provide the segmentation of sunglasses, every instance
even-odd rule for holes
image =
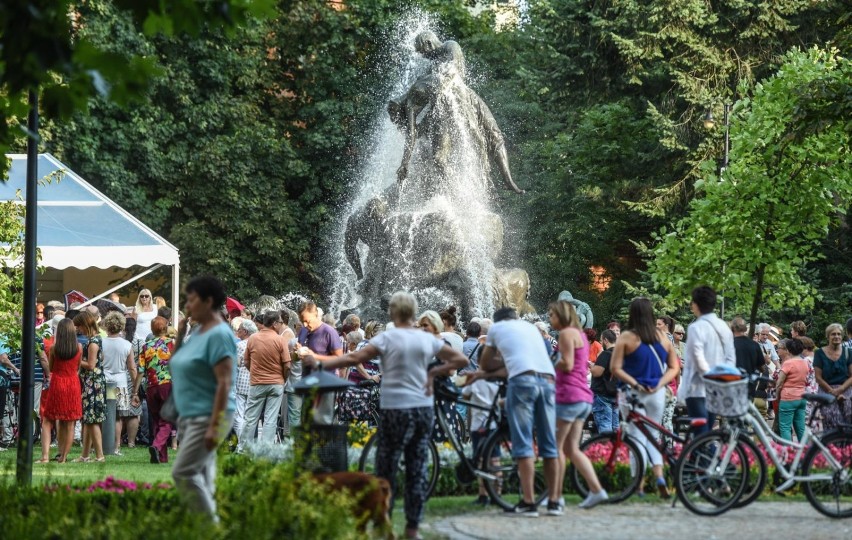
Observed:
[[[141,298],[150,298],[150,295],[146,295],[144,294],[139,296]]]
[[[684,335],[684,332],[674,332],[674,335],[682,335],[680,336]]]

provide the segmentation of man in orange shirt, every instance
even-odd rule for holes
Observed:
[[[250,389],[246,407],[245,422],[239,441],[241,446],[247,441],[254,441],[261,410],[265,411],[262,434],[262,442],[272,443],[276,433],[279,413],[283,396],[284,385],[290,374],[290,358],[287,341],[279,334],[280,327],[284,324],[278,310],[266,312],[263,316],[263,328],[247,340],[244,365],[250,371]]]

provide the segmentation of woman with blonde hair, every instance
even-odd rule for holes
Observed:
[[[381,356],[383,372],[381,403],[381,428],[377,434],[376,475],[389,481],[392,493],[391,505],[398,491],[397,479],[400,457],[405,461],[405,538],[418,538],[419,525],[423,518],[426,499],[427,473],[427,447],[433,431],[434,415],[432,391],[434,377],[449,375],[452,370],[462,368],[467,362],[466,358],[430,332],[426,333],[414,329],[412,325],[417,309],[416,299],[408,292],[399,291],[392,295],[387,312],[395,327],[375,337],[363,348],[340,357],[320,362],[311,355],[305,357],[305,367],[331,370],[363,363]],[[432,363],[436,356],[443,363]]]
[[[441,334],[444,330],[444,324],[439,314],[432,310],[426,310],[417,319],[419,328],[422,330],[432,334],[437,338],[446,341]]]
[[[94,447],[97,462],[104,462],[102,439],[102,425],[106,418],[106,381],[103,369],[103,347],[95,316],[87,310],[76,315],[73,320],[78,333],[82,337],[86,339],[81,362],[82,408],[82,455],[75,461],[82,462],[88,462],[92,460],[89,456],[90,450]]]
[[[135,335],[138,339],[145,341],[151,333],[151,322],[157,315],[157,308],[153,301],[152,294],[149,289],[143,289],[138,293],[135,309],[137,324]]]
[[[558,467],[556,484],[552,490],[547,512],[551,515],[562,515],[564,505],[559,501],[554,500],[553,495],[561,495],[565,472],[566,454],[585,480],[589,488],[589,494],[579,507],[587,509],[607,500],[608,496],[598,480],[592,464],[579,447],[586,418],[592,413],[593,394],[587,382],[589,366],[590,345],[573,305],[563,300],[549,304],[550,325],[559,332],[558,338],[559,350],[555,364],[556,378],[555,388],[556,400],[556,440],[559,453],[557,463]]]
[[[852,353],[849,349],[842,346],[843,338],[843,327],[837,323],[832,323],[826,329],[825,334],[828,341],[828,345],[815,350],[813,364],[816,381],[821,390],[836,397],[836,402],[822,409],[823,423],[823,428],[827,430],[836,427],[840,424],[849,423],[852,418]]]

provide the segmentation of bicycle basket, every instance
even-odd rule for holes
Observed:
[[[730,381],[720,381],[708,378],[704,378],[706,394],[706,407],[709,412],[724,417],[737,417],[745,415],[748,411],[749,406],[748,391],[748,380],[744,378],[742,379]]]

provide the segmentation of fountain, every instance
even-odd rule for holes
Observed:
[[[465,318],[490,316],[496,305],[513,305],[523,314],[534,310],[527,302],[529,279],[524,270],[496,268],[503,248],[504,223],[497,211],[492,169],[513,192],[523,193],[512,180],[503,136],[487,105],[466,83],[467,72],[463,53],[457,42],[438,40],[428,17],[414,16],[401,23],[393,46],[405,60],[387,100],[387,109],[378,112],[370,153],[357,179],[358,192],[345,210],[332,255],[333,281],[330,306],[333,313],[355,311],[366,317],[384,317],[386,299],[395,291],[403,288],[414,293],[423,308],[442,308],[455,303]]]

